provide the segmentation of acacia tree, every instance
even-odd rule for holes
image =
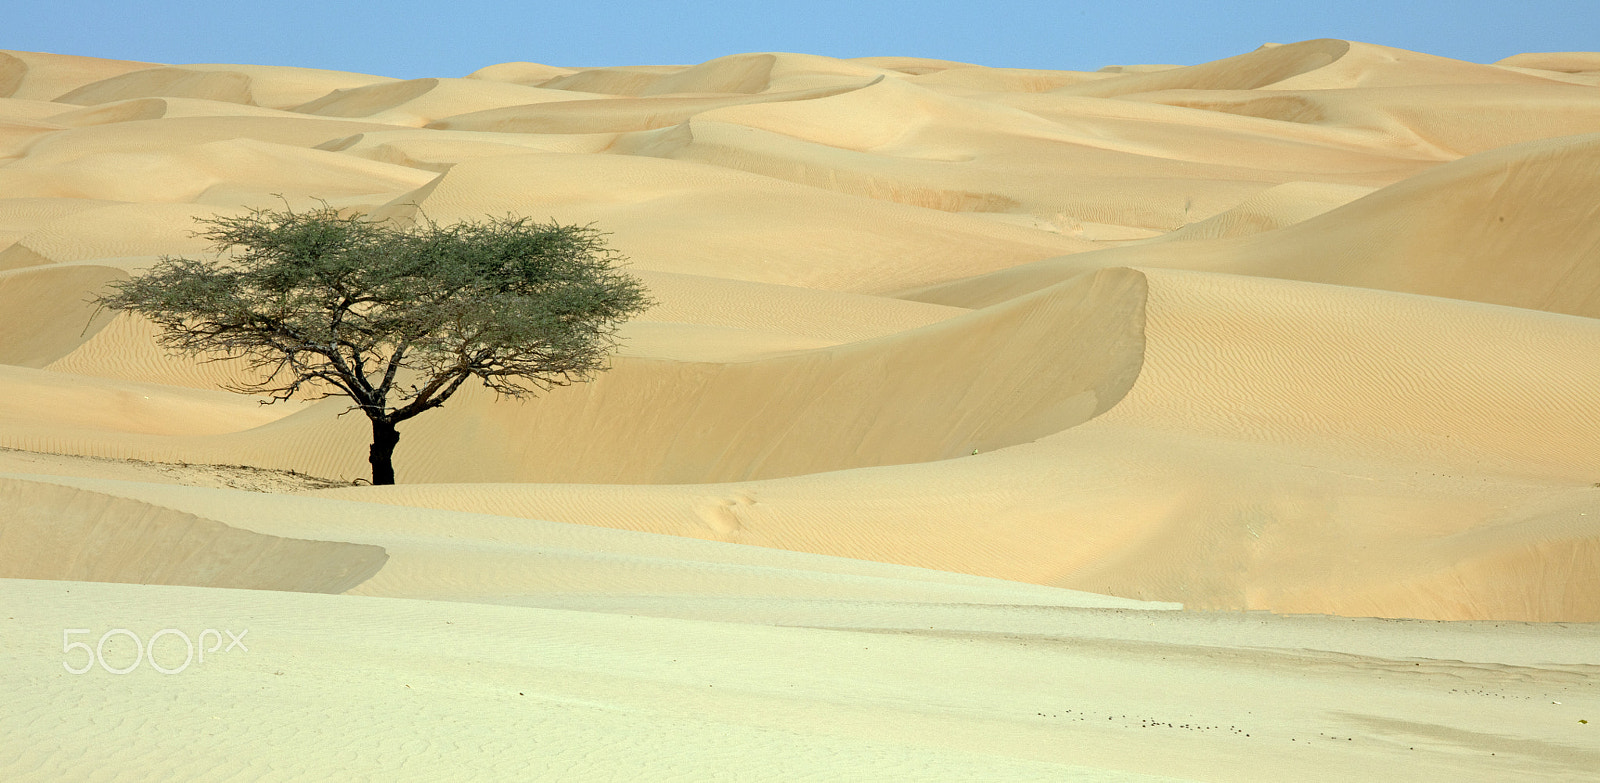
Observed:
[[[373,484],[393,484],[392,455],[399,438],[397,424],[444,404],[471,377],[503,396],[520,397],[588,379],[604,368],[619,324],[652,304],[639,280],[619,270],[622,259],[593,227],[536,223],[513,217],[442,225],[426,220],[407,226],[344,214],[325,206],[305,212],[258,210],[239,216],[202,219],[200,233],[219,253],[213,258],[164,257],[146,272],[116,283],[96,301],[103,307],[140,314],[159,325],[164,346],[195,357],[244,359],[256,379],[228,387],[237,392],[271,395],[265,402],[344,395],[372,422],[370,457]]]

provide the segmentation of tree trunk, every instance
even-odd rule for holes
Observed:
[[[394,424],[385,420],[372,419],[373,441],[371,446],[369,460],[373,469],[372,485],[391,485],[395,483],[392,457],[394,449],[399,439],[399,434]]]

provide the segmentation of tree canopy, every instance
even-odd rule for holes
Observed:
[[[101,306],[140,314],[160,327],[164,346],[195,357],[244,359],[258,375],[231,388],[235,391],[270,395],[271,401],[343,395],[373,422],[371,459],[374,484],[393,483],[392,451],[398,439],[397,424],[443,404],[471,377],[502,395],[519,397],[588,379],[605,368],[620,324],[652,305],[641,282],[619,268],[625,260],[593,226],[543,224],[512,216],[442,225],[425,219],[411,224],[375,220],[325,207],[307,211],[265,210],[201,220],[201,235],[219,252],[208,258],[164,257],[149,270],[116,284],[97,300]]]

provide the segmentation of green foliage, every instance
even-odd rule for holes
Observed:
[[[442,404],[471,376],[503,395],[520,396],[588,379],[605,366],[619,323],[652,305],[639,281],[617,269],[622,259],[593,227],[541,224],[510,217],[442,226],[427,220],[411,227],[375,221],[326,207],[306,212],[260,210],[240,216],[202,220],[201,236],[211,241],[220,256],[206,259],[164,258],[149,271],[117,284],[98,300],[100,306],[137,313],[159,325],[165,346],[190,355],[218,355],[248,360],[264,379],[234,390],[270,394],[273,400],[344,395],[376,423],[391,426]]]

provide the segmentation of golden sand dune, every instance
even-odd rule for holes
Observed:
[[[113,203],[76,199],[41,199],[18,198],[5,200],[0,211],[0,243],[5,243],[8,250],[22,237],[52,220],[81,210],[110,205]]]
[[[1374,187],[1387,184],[1431,165],[1409,150],[1396,153],[1378,144],[1349,149],[1366,141],[1347,133],[1280,131],[1215,113],[1163,111],[1134,104],[1080,111],[1084,98],[1026,93],[991,102],[945,95],[919,86],[888,80],[817,102],[743,105],[711,111],[679,128],[658,131],[647,146],[634,139],[628,147],[647,154],[710,163],[853,195],[958,213],[973,212],[1087,239],[1141,239],[1217,213],[1269,185],[1313,177]],[[1259,166],[1263,149],[1271,149],[1277,164],[1270,170]]]
[[[457,404],[415,424],[423,457],[405,469],[410,481],[515,480],[649,483],[727,481],[939,459],[1026,442],[1086,421],[1114,405],[1139,373],[1143,276],[1115,269],[989,310],[958,316],[896,334],[763,358],[719,362],[627,355],[596,382],[554,391],[536,405],[503,404],[477,389],[463,392]],[[287,469],[309,458],[303,469],[322,475],[359,475],[363,421],[340,416],[349,406],[333,399],[234,439],[135,446],[120,437],[95,443],[88,454],[134,456],[122,449],[158,448],[165,460],[178,448],[198,462],[249,463]],[[96,360],[68,355],[55,367],[94,372]],[[106,350],[91,341],[83,348],[100,356],[139,356],[135,351]],[[799,338],[805,327],[774,322],[768,327]],[[751,438],[776,418],[787,422],[765,438]],[[801,308],[827,295],[782,296],[798,300]],[[144,336],[108,331],[107,341]],[[113,377],[140,378],[127,370],[110,370]]]
[[[0,151],[5,159],[13,159],[40,137],[60,129],[59,125],[29,118],[23,113],[13,113],[13,118],[0,126]],[[8,100],[8,104],[17,103]]]
[[[0,540],[7,542],[0,559],[0,576],[15,578],[198,586],[328,593],[341,593],[367,580],[383,567],[387,557],[381,547],[343,542],[301,540],[260,534],[234,528],[222,523],[121,497],[15,478],[0,478],[0,493],[8,513],[0,523]]]
[[[946,461],[746,483],[648,488],[461,484],[332,491],[346,497],[649,530],[880,560],[1211,607],[1445,618],[1504,617],[1587,620],[1600,618],[1592,589],[1600,567],[1600,511],[1590,520],[1596,429],[1582,412],[1600,403],[1589,365],[1600,331],[1584,319],[1393,294],[1227,276],[1151,272],[1130,292],[1133,313],[1148,313],[1137,344],[1126,349],[1138,379],[1105,415],[1034,443]],[[558,451],[580,465],[586,453],[536,445],[531,453]],[[778,451],[805,443],[803,432],[782,434]],[[1082,350],[1105,356],[1112,341]],[[537,444],[548,426],[527,428]],[[567,462],[548,469],[566,479]],[[1503,569],[1481,565],[1504,556]]]
[[[616,134],[482,134],[470,131],[437,131],[424,135],[394,129],[361,133],[324,142],[316,148],[421,170],[443,173],[463,161],[475,158],[527,154],[532,152],[595,153],[607,150],[616,139]],[[403,206],[411,206],[417,199],[402,197],[397,201]]]
[[[806,480],[626,490],[620,487],[405,487],[346,491],[349,497],[708,537],[1221,607],[1467,618],[1587,619],[1600,613],[1585,585],[1595,580],[1597,529],[1583,515],[1596,434],[1583,412],[1600,403],[1587,362],[1600,336],[1589,320],[1418,297],[1226,276],[1108,270],[1023,299],[886,337],[730,364],[655,360],[631,350],[599,382],[553,392],[535,405],[506,404],[476,392],[409,428],[401,449],[402,481],[721,482],[899,464],[886,474],[825,473]],[[364,428],[329,400],[255,431],[197,439],[110,434],[47,443],[100,455],[255,464],[335,475],[360,474]],[[1523,566],[1455,577],[1445,596],[1428,584],[1470,559],[1513,554],[1524,547],[1547,548],[1561,568]],[[1370,572],[1352,567],[1379,539],[1392,549]],[[771,417],[794,423],[759,440],[749,436]],[[1207,547],[1169,549],[1172,542],[1199,538]],[[1420,476],[1450,477],[1423,492]],[[1216,574],[1218,545],[1232,565]],[[1285,472],[1285,449],[1304,465]],[[975,449],[984,456],[939,462]],[[1381,583],[1394,595],[1368,596]]]
[[[1161,242],[1243,236],[1281,228],[1306,220],[1370,194],[1375,189],[1356,185],[1296,181],[1273,187],[1260,192],[1234,207],[1204,220],[1191,224],[1151,239]]]
[[[710,165],[621,155],[550,154],[480,157],[461,162],[419,190],[398,196],[385,214],[412,215],[418,206],[430,218],[447,221],[508,211],[571,223],[598,223],[612,232],[612,244],[632,257],[637,268],[822,289],[873,293],[896,290],[960,276],[968,269],[991,269],[1089,247],[1085,242],[1053,233],[966,215],[951,216],[898,203],[867,201]],[[810,214],[830,228],[822,235],[810,224],[794,219],[798,214]],[[904,231],[884,231],[883,225],[905,225]]]
[[[916,84],[931,87],[952,94],[980,94],[1044,92],[1070,85],[1103,78],[1109,78],[1109,74],[1028,69],[994,68],[953,63],[950,67],[929,68],[925,65],[898,65],[892,69],[912,75]]]
[[[1143,279],[1135,272],[1106,272],[1024,300],[891,336],[767,358],[718,364],[628,357],[599,382],[554,392],[540,405],[506,406],[474,393],[459,409],[485,429],[469,449],[430,448],[432,465],[417,464],[420,480],[462,480],[473,471],[482,479],[640,483],[697,483],[793,475],[865,466],[930,461],[1023,443],[1079,424],[1114,406],[1137,376],[1142,345],[1137,312],[1143,305]],[[303,425],[310,432],[328,432],[309,412]],[[538,434],[534,437],[493,438],[493,431]],[[436,422],[448,432],[454,412]],[[774,418],[785,423],[768,431]]]
[[[1586,356],[1600,349],[1600,325],[1590,319],[1342,287],[1299,284],[1258,277],[1150,271],[1143,371],[1129,398],[1106,421],[1130,420],[1241,440],[1289,443],[1316,448],[1576,482],[1592,476],[1596,461],[1588,444],[1600,435],[1600,425],[1581,413],[1600,402]]]
[[[979,306],[1040,288],[1100,266],[1170,267],[1276,277],[1393,290],[1588,316],[1600,315],[1595,298],[1600,271],[1594,260],[1600,231],[1589,196],[1600,184],[1600,135],[1588,134],[1514,145],[1451,162],[1328,212],[1276,231],[1210,241],[1206,231],[1176,232],[1163,239],[1196,238],[1194,242],[1165,241],[1055,258],[917,292],[914,299],[960,306]]]
[[[275,108],[289,108],[324,96],[331,92],[393,81],[382,77],[311,69],[264,66],[220,66],[195,65],[178,67],[152,67],[93,82],[51,99],[59,103],[91,105],[134,98],[155,97],[193,98]]]
[[[294,408],[270,408],[213,389],[203,390],[164,385],[73,376],[65,373],[4,366],[0,368],[0,386],[5,387],[10,405],[2,414],[13,445],[30,448],[28,441],[82,438],[107,433],[140,433],[154,435],[193,435],[232,432],[257,427],[279,419]]]
[[[176,117],[159,121],[134,121],[73,128],[37,141],[28,148],[24,157],[13,164],[25,169],[66,164],[90,156],[117,154],[173,154],[188,148],[208,143],[249,139],[304,148],[313,147],[328,140],[370,130],[383,130],[392,127],[363,121],[320,118],[295,114],[263,116],[242,115],[232,109],[221,116]]]
[[[698,64],[572,68],[520,61],[487,66],[463,78],[399,79],[262,65],[182,65],[0,51],[0,779],[304,777],[593,779],[1579,780],[1600,765],[1600,53],[1530,53],[1487,65],[1332,39],[1271,46],[1203,65],[1108,66],[1096,72],[992,68],[916,57],[735,54]],[[471,385],[436,411],[404,423],[396,456],[400,484],[350,485],[366,475],[370,428],[340,397],[275,404],[220,390],[253,379],[238,359],[198,360],[164,352],[148,320],[99,310],[91,303],[111,283],[167,256],[209,253],[195,220],[254,208],[327,205],[396,221],[523,216],[594,225],[628,258],[657,304],[624,329],[613,367],[590,383],[504,400]],[[247,653],[213,651],[194,670],[68,674],[86,652],[54,635],[77,628],[90,652],[107,631],[250,629]],[[132,656],[127,633],[101,644],[112,668]],[[181,642],[164,636],[156,653],[182,657]]]
[[[1560,53],[1525,53],[1506,58],[1496,63],[1501,67],[1535,75],[1548,79],[1589,86],[1600,86],[1600,58],[1594,53],[1564,52]]]
[[[1328,91],[1202,91],[1180,90],[1139,94],[1129,99],[1321,127],[1332,125],[1371,135],[1377,144],[1386,139],[1422,154],[1447,158],[1480,152],[1515,143],[1565,135],[1592,132],[1600,115],[1600,101],[1588,87],[1569,84],[1528,85],[1516,84],[1456,85],[1431,86],[1422,92],[1412,86]]]
[[[1544,79],[1497,68],[1381,46],[1331,39],[1319,39],[1287,45],[1268,45],[1250,53],[1195,66],[1142,73],[1131,73],[1069,89],[1071,93],[1097,97],[1110,97],[1177,89],[1221,90],[1296,89],[1341,89],[1368,87],[1511,84],[1532,85],[1548,83]]]
[[[19,195],[47,198],[86,198],[119,201],[235,204],[265,198],[292,184],[308,185],[331,197],[392,192],[419,185],[431,178],[424,172],[292,146],[246,139],[206,142],[173,153],[119,152],[87,155],[46,167],[18,166],[7,171],[0,184]],[[259,176],[231,177],[227,174],[254,169]]]
[[[251,105],[204,99],[171,97],[154,98],[133,98],[90,106],[53,115],[48,118],[48,122],[69,127],[182,117],[244,116],[249,117],[282,117],[287,116],[280,110],[263,108]]]
[[[253,104],[249,77],[240,72],[198,70],[173,67],[157,67],[133,72],[83,86],[53,99],[58,102],[88,106],[131,98],[156,97],[176,97],[245,104]]]
[[[42,367],[70,353],[112,319],[113,313],[101,312],[81,294],[86,290],[94,290],[113,280],[125,278],[120,270],[104,266],[71,264],[56,266],[28,268],[0,273],[0,310],[9,316],[0,326],[0,364],[27,367]]]
[[[750,598],[912,603],[947,603],[1156,610],[1177,609],[1177,604],[1148,602],[896,565],[569,524],[462,513],[442,513],[333,499],[278,496],[263,498],[236,490],[169,486],[90,479],[22,477],[16,481],[29,492],[116,497],[172,517],[212,519],[242,534],[296,540],[312,534],[360,544],[364,553],[379,549],[388,563],[365,571],[339,589],[365,595],[530,605],[559,605],[572,601],[648,602],[665,598]],[[87,581],[138,581],[80,577]],[[35,516],[48,520],[46,505]]]
[[[239,208],[226,209],[191,203],[121,203],[107,200],[64,197],[18,199],[29,207],[38,209],[24,225],[28,228],[0,253],[0,268],[13,269],[79,262],[133,266],[147,264],[153,257],[168,253],[178,254],[203,252],[208,243],[193,236],[196,219],[231,213]],[[37,183],[48,185],[48,179],[32,176]],[[80,301],[88,298],[88,291],[81,291]]]
[[[864,61],[844,61],[831,58],[791,53],[752,53],[727,56],[693,66],[643,66],[589,69],[557,76],[538,85],[547,88],[635,97],[690,93],[752,94],[793,90],[844,83],[864,83],[889,73]]]
[[[127,61],[6,50],[0,52],[0,95],[11,98],[51,101],[82,86],[129,73],[159,67],[155,64]]]
[[[1525,53],[1512,56],[1499,61],[1496,65],[1518,67],[1574,74],[1579,73],[1600,72],[1600,54],[1581,52],[1551,52],[1549,53]]]
[[[468,75],[464,78],[504,82],[529,86],[540,86],[558,77],[576,73],[575,69],[530,62],[518,61],[497,64],[484,67]]]
[[[528,105],[471,112],[429,123],[429,127],[448,130],[486,131],[508,133],[615,133],[656,129],[676,125],[696,115],[719,107],[754,103],[799,101],[826,97],[851,90],[852,86],[829,86],[816,88],[737,97],[725,95],[672,95],[643,97],[625,101],[610,99],[558,101],[547,95],[541,95],[542,101]]]
[[[493,81],[461,79],[417,79],[398,82],[391,82],[335,91],[294,108],[295,112],[333,117],[358,117],[393,125],[423,126],[441,118],[512,106],[574,100],[575,96],[564,91],[544,90]]]

